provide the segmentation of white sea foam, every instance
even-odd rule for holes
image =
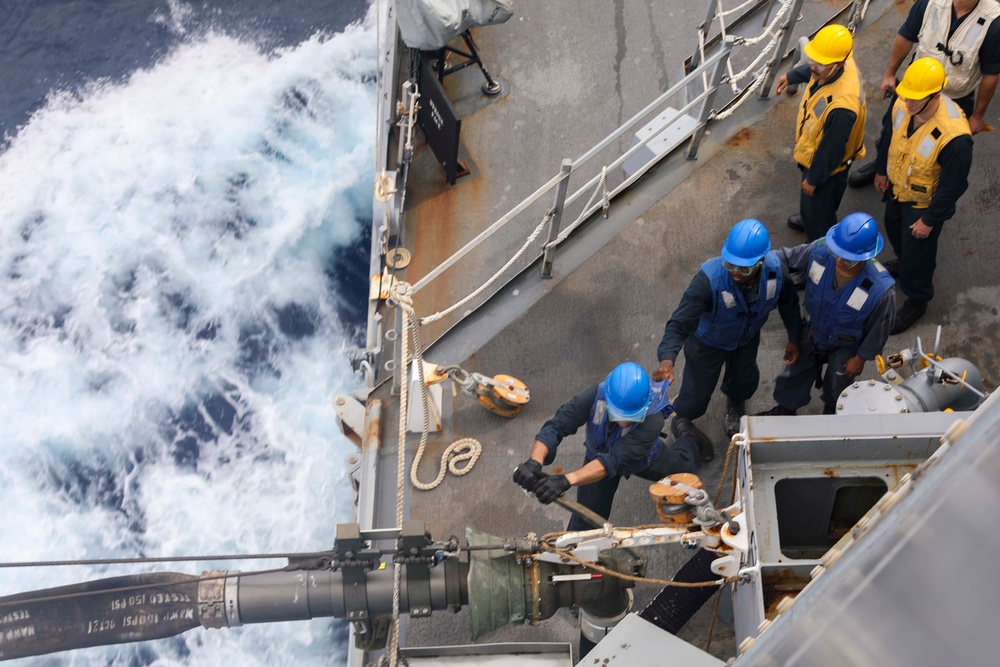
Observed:
[[[350,518],[350,488],[344,477],[344,459],[354,449],[337,431],[329,397],[356,385],[344,352],[350,344],[336,313],[337,299],[328,277],[334,251],[356,240],[370,210],[374,117],[374,27],[367,23],[270,55],[232,37],[212,33],[184,44],[155,66],[120,84],[96,82],[79,95],[57,94],[22,127],[0,159],[0,506],[5,509],[0,542],[3,561],[150,555],[310,551],[331,546],[336,524]],[[335,664],[339,647],[328,620],[187,633],[178,638],[135,647],[94,648],[41,660],[37,664],[101,665],[151,661],[158,665],[270,665]],[[0,570],[0,595],[137,571],[132,568],[77,567],[65,569]],[[194,574],[213,567],[252,570],[283,564],[281,560],[146,566]]]

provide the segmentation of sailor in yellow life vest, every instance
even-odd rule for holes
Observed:
[[[822,238],[837,221],[837,211],[847,186],[847,170],[851,163],[865,154],[863,139],[866,114],[865,100],[858,69],[852,56],[853,40],[849,30],[839,24],[823,27],[803,49],[810,62],[793,69],[778,79],[775,94],[780,94],[787,86],[809,82],[800,104],[796,126],[794,157],[802,172],[800,214],[789,217],[788,224],[792,229],[805,232],[809,242]]]
[[[946,84],[945,69],[938,60],[928,57],[915,60],[907,69],[896,90],[898,98],[883,128],[876,163],[875,185],[886,201],[885,223],[888,239],[899,260],[885,263],[886,268],[896,277],[906,298],[897,315],[892,334],[902,333],[923,316],[934,293],[932,280],[936,264],[938,238],[945,222],[954,215],[958,199],[967,190],[973,143],[969,124],[962,110],[942,92]]]
[[[883,96],[894,93],[899,68],[916,45],[914,59],[933,56],[944,65],[947,80],[944,94],[952,99],[966,114],[973,136],[986,128],[986,112],[1000,81],[1000,10],[1000,4],[995,0],[915,0],[893,42],[888,66],[880,87]],[[876,163],[872,161],[853,172],[848,179],[850,187],[861,188],[873,183]],[[894,95],[886,112],[890,112],[895,100]]]

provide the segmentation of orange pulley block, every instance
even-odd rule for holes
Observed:
[[[504,417],[514,417],[529,402],[530,396],[528,388],[522,381],[508,375],[500,374],[490,379],[483,376],[478,376],[480,381],[475,391],[479,404],[494,413]]]
[[[686,525],[692,522],[695,516],[694,508],[685,501],[690,493],[689,489],[703,490],[702,482],[696,475],[689,473],[676,473],[650,486],[650,493],[656,506],[657,514],[662,524],[667,525]]]

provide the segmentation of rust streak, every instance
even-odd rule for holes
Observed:
[[[741,147],[748,143],[753,138],[754,134],[751,128],[748,127],[741,130],[725,142],[725,145],[729,148],[734,148]]]
[[[361,449],[364,450],[369,447],[379,448],[381,443],[382,400],[375,399],[369,402],[366,411],[366,432],[362,441]]]

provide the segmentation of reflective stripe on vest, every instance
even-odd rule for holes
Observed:
[[[885,293],[895,284],[885,267],[873,260],[864,262],[861,272],[847,284],[838,289],[833,288],[836,259],[829,251],[824,240],[819,240],[809,255],[809,268],[805,296],[805,307],[809,317],[812,338],[818,348],[825,350],[841,347],[857,348],[862,340],[866,323]]]
[[[777,307],[783,279],[780,262],[776,254],[772,251],[766,255],[757,280],[757,298],[750,310],[739,287],[735,284],[723,265],[721,257],[716,257],[704,263],[701,268],[710,281],[714,299],[712,311],[702,315],[694,335],[705,344],[725,350],[733,350],[750,342],[759,332],[773,309]]]
[[[896,101],[893,112],[893,130],[888,151],[887,174],[892,184],[894,197],[900,202],[910,204],[917,208],[925,208],[930,205],[940,178],[941,168],[937,160],[941,149],[957,136],[972,135],[968,122],[960,108],[950,99],[942,95],[938,108],[930,119],[907,137],[911,117],[906,113],[904,100],[900,99]]]
[[[982,78],[979,57],[979,53],[990,25],[1000,14],[1000,5],[994,0],[981,0],[964,18],[949,38],[953,10],[952,0],[929,0],[919,34],[915,58],[930,57],[937,59],[944,65],[947,81],[944,93],[955,100],[976,91]],[[946,50],[951,52],[950,57]]]
[[[588,462],[595,459],[599,453],[608,452],[621,438],[632,430],[636,424],[630,424],[623,428],[616,423],[611,423],[608,417],[606,395],[606,382],[601,382],[598,386],[597,396],[591,410],[586,429],[586,458]],[[652,395],[651,402],[646,416],[662,413],[665,418],[674,412],[668,396],[669,381],[651,383]],[[656,438],[652,444],[647,456],[625,469],[617,471],[617,474],[627,476],[644,470],[660,454],[663,444],[660,438]]]
[[[813,158],[823,138],[823,129],[829,112],[836,109],[846,109],[856,113],[856,119],[844,150],[840,164],[831,171],[831,175],[844,171],[854,160],[859,159],[865,155],[863,139],[866,116],[866,106],[861,78],[853,58],[848,58],[844,65],[844,71],[835,81],[818,87],[811,96],[808,92],[814,82],[811,78],[798,110],[794,156],[797,163],[805,167],[811,166]]]

